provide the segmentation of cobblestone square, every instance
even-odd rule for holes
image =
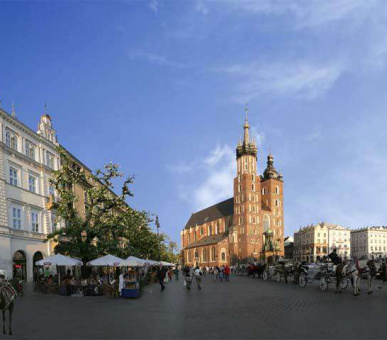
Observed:
[[[203,281],[203,291],[197,291],[196,286],[190,291],[185,290],[182,280],[169,282],[162,294],[157,284],[146,286],[140,299],[132,300],[116,299],[104,297],[91,297],[75,298],[52,295],[43,295],[30,292],[31,287],[27,287],[27,294],[17,300],[13,321],[13,339],[197,339],[380,339],[387,337],[387,328],[384,321],[386,310],[387,288],[378,289],[379,281],[374,282],[374,295],[365,294],[365,282],[362,282],[362,291],[360,297],[354,297],[349,287],[340,294],[335,294],[332,287],[326,292],[321,292],[317,285],[308,284],[305,289],[296,285],[243,277],[232,277],[230,282],[211,282],[210,277],[206,276]]]

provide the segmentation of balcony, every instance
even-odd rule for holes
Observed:
[[[47,203],[46,204],[46,209],[50,210],[55,209],[57,208],[59,200],[59,198],[51,194],[49,195],[49,199]]]

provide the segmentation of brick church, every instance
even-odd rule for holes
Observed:
[[[181,233],[181,249],[182,263],[188,265],[211,266],[259,261],[271,262],[284,254],[284,227],[283,204],[283,177],[274,167],[273,155],[269,154],[267,158],[267,166],[262,175],[257,174],[257,155],[258,151],[255,141],[250,139],[248,119],[246,110],[243,142],[238,143],[236,150],[237,173],[234,179],[234,194],[231,198],[192,214]]]

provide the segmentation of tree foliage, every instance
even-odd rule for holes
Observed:
[[[129,186],[135,181],[133,176],[125,178],[123,174],[119,172],[119,165],[110,163],[94,173],[88,173],[76,165],[66,151],[61,146],[58,150],[60,155],[61,163],[60,169],[53,172],[52,184],[59,198],[55,208],[57,219],[64,222],[64,227],[56,230],[47,236],[47,240],[54,240],[58,242],[54,250],[58,253],[80,258],[85,262],[92,260],[102,255],[111,254],[124,258],[130,255],[158,260],[177,260],[173,253],[177,248],[176,244],[170,241],[165,234],[158,235],[153,232],[149,225],[152,220],[149,213],[131,208],[126,202],[127,198],[133,196]],[[83,187],[85,204],[82,208],[75,188]],[[118,194],[114,193],[114,183],[118,180],[123,181]]]

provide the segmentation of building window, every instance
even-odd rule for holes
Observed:
[[[9,147],[11,147],[11,136],[10,132],[7,131],[6,134],[6,145]]]
[[[18,150],[18,141],[16,136],[12,136],[11,138],[11,142],[10,147],[15,150]]]
[[[13,207],[12,208],[12,212],[13,224],[12,224],[14,229],[21,229],[21,208]]]
[[[49,195],[55,197],[55,189],[53,185],[51,183],[49,186]]]
[[[210,224],[208,228],[208,235],[211,236],[212,234],[212,225]]]
[[[253,173],[252,175],[252,181],[254,181],[255,180],[254,175]]]
[[[54,155],[50,154],[52,153],[46,152],[46,163],[47,167],[52,168],[50,169],[54,169]]]
[[[29,191],[35,193],[36,193],[36,178],[33,176],[29,175]]]
[[[279,194],[280,193],[279,188],[280,187],[276,186],[275,191],[276,194]]]
[[[204,231],[203,232],[203,227],[201,227],[200,230],[200,236],[202,236]],[[195,255],[195,257],[196,257],[196,256]]]
[[[225,252],[222,252],[221,257],[222,261],[225,261],[226,260],[226,256]]]
[[[10,180],[10,184],[13,185],[17,186],[18,184],[18,170],[15,169],[11,167],[9,170]]]
[[[35,147],[33,146],[28,142],[26,142],[25,148],[26,156],[34,160],[35,160]]]
[[[251,188],[253,192],[254,190],[255,192],[255,184],[253,183]]]
[[[35,211],[32,211],[31,214],[31,228],[33,232],[39,232],[39,213]]]
[[[239,183],[238,188],[238,192],[241,192],[241,185]]]
[[[215,261],[216,255],[216,250],[214,246],[213,246],[211,250],[211,260],[214,261]]]
[[[199,256],[198,251],[196,248],[194,255],[195,258],[198,258]]]
[[[52,232],[55,232],[57,229],[57,225],[56,216],[52,214],[51,217],[51,228]]]
[[[207,260],[207,252],[205,248],[203,248],[203,262],[206,262]]]
[[[265,195],[266,193],[266,188],[262,188],[262,195]]]

